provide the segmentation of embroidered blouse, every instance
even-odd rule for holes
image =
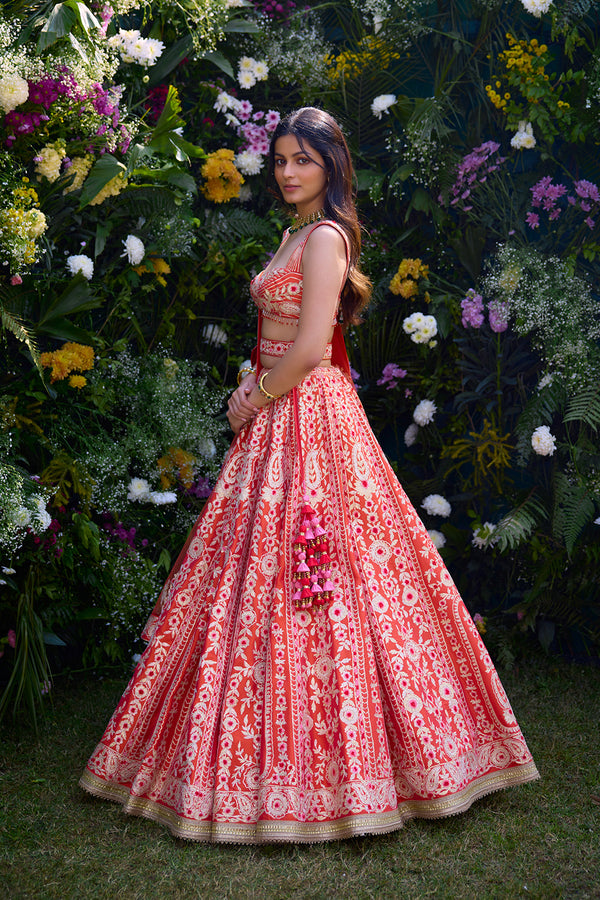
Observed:
[[[336,222],[326,219],[318,222],[309,230],[300,244],[295,248],[284,266],[273,268],[269,266],[253,279],[250,286],[251,295],[256,305],[260,310],[264,318],[285,325],[298,325],[302,298],[303,274],[300,267],[304,248],[311,233],[318,227],[324,224],[334,227],[344,238],[347,260],[349,259],[349,250],[348,239],[342,228]],[[286,231],[282,241],[282,247],[289,239],[289,231]],[[337,311],[332,322],[333,327],[337,321]]]

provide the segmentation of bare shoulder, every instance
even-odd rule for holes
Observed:
[[[345,258],[346,250],[346,243],[340,229],[332,224],[327,223],[323,223],[314,228],[307,240],[305,251],[312,252],[338,255]]]

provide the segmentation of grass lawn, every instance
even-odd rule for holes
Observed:
[[[600,805],[594,800],[600,793],[600,670],[538,660],[502,677],[543,779],[486,797],[463,815],[435,821],[416,820],[390,835],[311,845],[217,845],[190,843],[172,838],[164,828],[146,820],[124,816],[119,806],[84,795],[76,782],[123,689],[124,679],[57,680],[54,708],[41,725],[39,740],[23,729],[18,735],[5,730],[0,751],[0,895],[9,898],[38,898],[42,900],[188,900],[222,898],[237,900],[297,900],[416,898],[563,898],[585,900],[600,898]]]

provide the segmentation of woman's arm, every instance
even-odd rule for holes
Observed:
[[[315,229],[308,238],[302,257],[303,281],[302,301],[297,335],[292,346],[267,374],[263,383],[268,392],[276,396],[284,395],[295,386],[321,362],[331,331],[332,324],[347,267],[345,244],[342,235],[334,228],[325,224]],[[255,385],[247,398],[248,404],[262,408],[269,402]]]

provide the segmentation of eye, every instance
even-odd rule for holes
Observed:
[[[285,166],[285,160],[281,158],[277,158],[275,161],[275,167],[282,167],[284,164]]]

